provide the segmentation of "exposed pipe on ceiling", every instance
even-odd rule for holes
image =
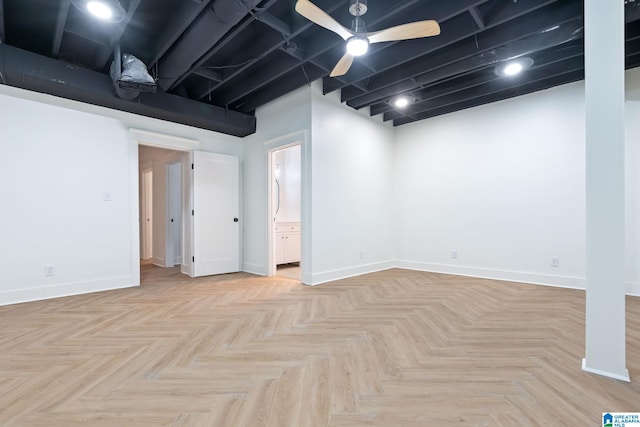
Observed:
[[[203,56],[232,28],[237,24],[255,7],[259,4],[261,0],[240,0],[236,1],[224,0],[214,0],[193,23],[169,51],[158,63],[158,75],[157,84],[165,91],[171,89],[175,83],[184,73],[188,72],[194,63]]]

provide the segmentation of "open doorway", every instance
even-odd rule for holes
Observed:
[[[270,155],[271,210],[272,238],[273,245],[272,249],[275,275],[295,280],[301,280],[301,270],[300,266],[301,258],[301,144],[296,144],[278,150],[272,151]]]
[[[167,268],[173,268],[182,264],[184,248],[183,238],[185,227],[183,210],[185,203],[184,195],[183,164],[187,159],[187,153],[168,149],[139,145],[138,149],[139,153],[140,195],[141,267],[151,264],[156,267]],[[176,271],[181,271],[179,266]]]

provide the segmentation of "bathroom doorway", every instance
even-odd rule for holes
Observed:
[[[271,198],[272,249],[275,275],[301,281],[301,193],[301,145],[297,144],[280,149],[271,152],[270,165]]]

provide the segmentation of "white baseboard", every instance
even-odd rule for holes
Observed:
[[[389,269],[395,267],[395,261],[386,261],[378,263],[368,264],[342,269],[313,274],[311,275],[311,279],[307,284],[313,286],[328,282],[342,279]]]
[[[185,264],[181,264],[180,266],[181,270],[181,273],[186,275],[190,275],[190,265]]]
[[[182,257],[180,256],[178,256],[174,258],[174,266],[177,265],[181,265],[182,263]]]
[[[153,265],[160,267],[165,268],[165,258],[153,257],[152,256],[152,261]]]
[[[471,267],[404,260],[399,260],[395,262],[395,267],[413,270],[465,276],[526,283],[532,284],[585,290],[585,279],[581,277],[570,276],[550,275],[536,273]]]
[[[587,363],[585,358],[583,358],[582,363],[582,369],[583,371],[602,376],[622,381],[626,382],[630,382],[629,370],[625,369],[623,370],[626,371],[622,374],[618,374],[592,368],[588,367]]]
[[[267,274],[266,267],[262,265],[247,263],[243,263],[242,267],[242,271],[245,272],[261,276],[266,276]]]
[[[4,292],[0,292],[0,306],[5,305],[64,297],[103,291],[133,287],[139,286],[139,278],[137,281],[134,276],[123,276],[112,278],[82,282],[65,283],[42,287],[14,290]]]

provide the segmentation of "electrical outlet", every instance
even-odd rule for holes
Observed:
[[[55,274],[55,266],[51,265],[46,265],[44,268],[44,272],[45,276],[54,276]]]
[[[455,249],[451,251],[451,258],[453,259],[457,259],[458,257],[458,251]]]
[[[555,257],[551,257],[551,267],[559,267],[559,257],[553,256]]]

